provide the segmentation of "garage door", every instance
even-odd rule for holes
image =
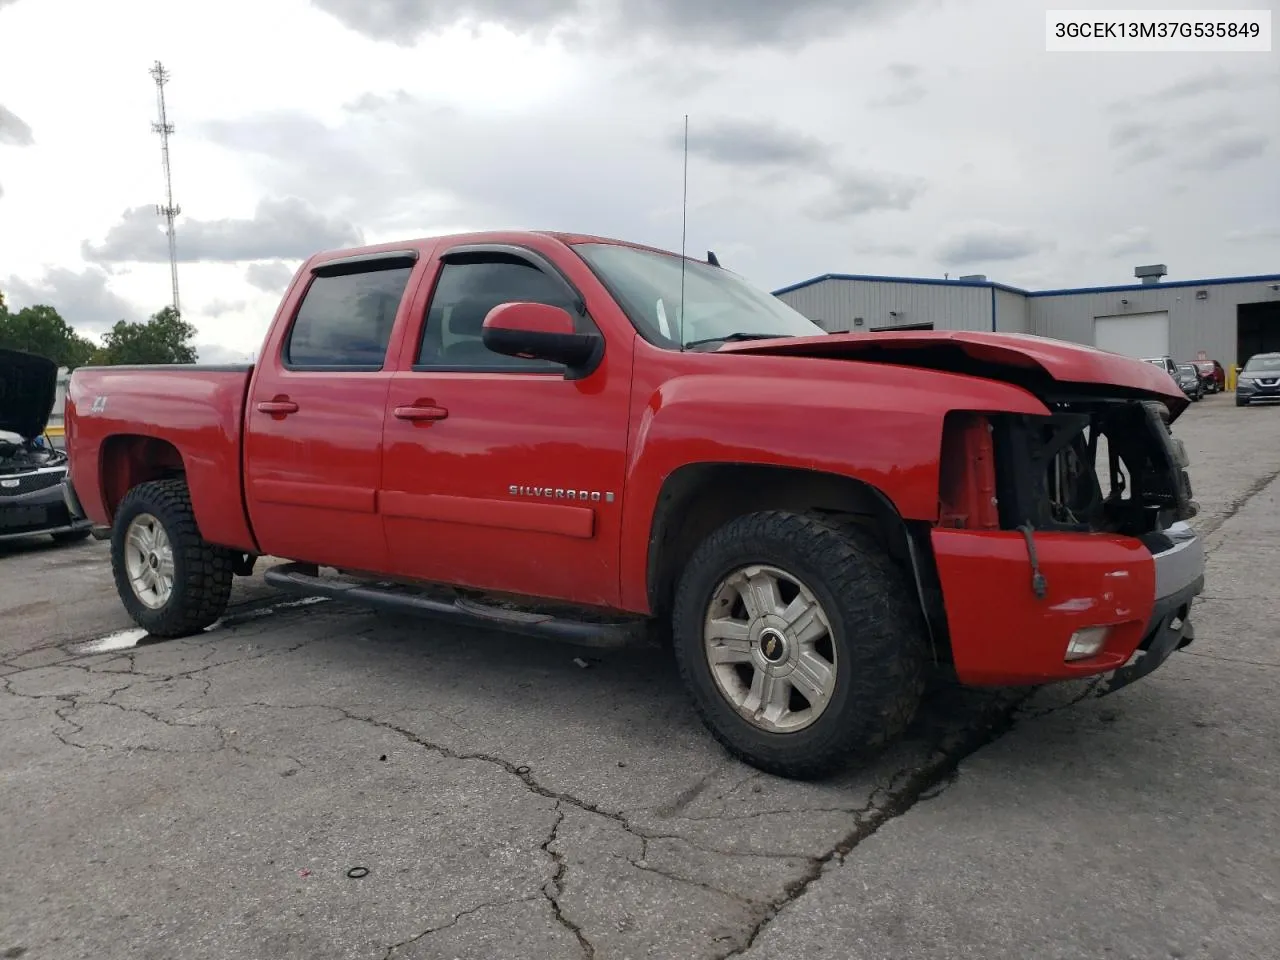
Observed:
[[[1168,311],[1094,317],[1094,345],[1101,349],[1136,358],[1149,358],[1169,355],[1169,328]]]

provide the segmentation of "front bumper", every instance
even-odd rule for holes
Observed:
[[[0,496],[0,542],[56,533],[66,533],[89,528],[92,524],[72,505],[79,502],[67,498],[67,481],[55,485],[29,493],[12,496]]]
[[[1038,532],[1034,536],[1035,553],[1048,590],[1042,599],[1032,590],[1032,569],[1026,541],[1020,532],[935,529],[931,536],[941,584],[955,672],[960,682],[977,686],[1024,686],[1115,672],[1107,692],[1115,690],[1156,669],[1172,653],[1195,638],[1189,617],[1193,600],[1203,591],[1205,559],[1203,544],[1189,525],[1181,523],[1143,540],[1116,535]],[[1069,661],[1065,655],[1073,633],[1095,627],[1108,627],[1106,639],[1094,655]]]
[[[1264,384],[1254,380],[1245,380],[1237,379],[1235,391],[1237,399],[1248,400],[1260,400],[1265,399],[1280,400],[1280,382]]]

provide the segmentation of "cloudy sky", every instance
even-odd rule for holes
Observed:
[[[932,276],[976,273],[1030,288],[1130,282],[1137,263],[1166,262],[1171,280],[1280,271],[1280,54],[1046,54],[1044,4],[1012,0],[226,0],[214,5],[147,0],[0,0],[0,286],[13,306],[49,302],[86,333],[154,312],[169,301],[167,247],[155,205],[164,200],[151,65],[158,58],[168,67],[182,311],[199,328],[202,359],[224,359],[253,352],[298,261],[317,249],[480,228],[566,229],[622,237],[679,249],[683,116],[690,115],[689,249],[714,249],[723,263],[769,290],[827,271]],[[1277,1],[1164,3],[1162,7],[1277,9]],[[1062,1],[1055,8],[1110,6]]]

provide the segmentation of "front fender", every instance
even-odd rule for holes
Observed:
[[[948,412],[966,410],[1046,415],[1046,406],[1023,387],[963,375],[842,361],[840,379],[792,378],[762,375],[689,374],[666,381],[654,392],[637,417],[629,455],[624,506],[621,570],[625,607],[647,610],[647,562],[653,521],[664,482],[677,469],[695,463],[731,463],[804,469],[852,478],[878,489],[904,519],[933,521],[937,519],[939,468],[943,423]]]

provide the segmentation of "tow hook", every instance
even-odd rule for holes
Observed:
[[[1032,588],[1037,598],[1042,599],[1047,595],[1047,582],[1040,570],[1034,540],[1034,529],[1029,522],[1016,528],[1023,533],[1026,542],[1032,570]]]

